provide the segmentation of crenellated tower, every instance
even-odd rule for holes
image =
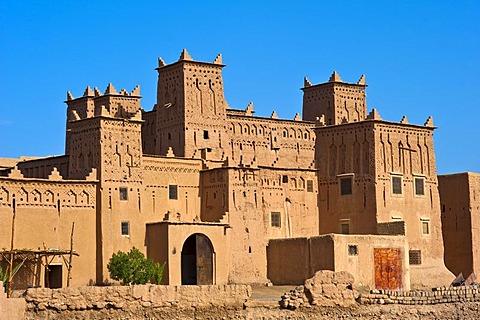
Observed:
[[[303,120],[312,121],[323,116],[326,125],[334,125],[349,122],[365,121],[367,115],[366,94],[365,90],[367,86],[365,80],[365,75],[361,76],[357,83],[349,83],[343,82],[338,73],[334,71],[328,82],[320,84],[314,85],[305,77],[303,90],[304,94],[303,99]]]
[[[225,144],[225,139],[222,135],[225,130],[226,110],[228,106],[224,96],[222,73],[223,64],[221,54],[211,63],[194,61],[184,48],[177,62],[168,65],[159,57],[158,76],[156,118],[156,133],[155,154],[165,155],[170,146],[176,155],[182,157],[195,158],[206,157],[214,159],[220,159],[224,158],[223,148]]]
[[[69,91],[67,95],[67,113],[66,152],[69,156],[69,177],[74,178],[79,178],[86,175],[92,168],[97,168],[100,180],[138,180],[142,154],[141,139],[141,127],[142,123],[140,101],[140,86],[135,87],[130,94],[124,88],[118,93],[110,83],[103,94],[96,88],[92,91],[89,86],[82,97],[75,99]]]

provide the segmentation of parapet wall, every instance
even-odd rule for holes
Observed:
[[[183,309],[215,307],[232,308],[242,308],[244,303],[251,296],[251,287],[247,285],[184,286],[143,285],[136,285],[132,286],[112,286],[102,287],[88,286],[57,289],[37,288],[27,289],[25,297],[27,304],[28,319],[47,319],[53,314],[63,313],[61,319],[75,318],[98,319],[112,316],[119,317],[129,314],[150,314],[156,310],[168,308]]]

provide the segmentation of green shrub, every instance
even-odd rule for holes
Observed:
[[[107,266],[112,279],[121,281],[122,285],[137,284],[145,284],[153,279],[157,284],[161,283],[165,264],[161,265],[159,263],[155,263],[150,259],[145,258],[144,254],[140,252],[137,248],[134,247],[127,253],[119,251],[119,252],[113,254]]]

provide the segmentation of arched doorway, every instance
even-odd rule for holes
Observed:
[[[181,265],[182,285],[208,285],[213,284],[213,247],[210,240],[204,234],[194,234],[187,238],[183,245],[181,255]]]

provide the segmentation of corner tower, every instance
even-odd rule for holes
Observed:
[[[158,76],[156,118],[156,131],[155,153],[164,155],[171,146],[176,156],[192,158],[200,158],[208,153],[208,157],[214,159],[220,159],[224,158],[223,148],[225,143],[222,133],[225,129],[226,113],[227,104],[224,97],[222,73],[222,58],[220,53],[212,63],[194,61],[184,48],[178,61],[168,65],[159,57]]]
[[[349,122],[355,122],[365,120],[367,115],[366,95],[365,90],[367,86],[365,82],[365,77],[363,74],[357,83],[349,83],[343,82],[338,73],[334,71],[328,82],[316,85],[312,85],[309,80],[305,77],[303,91],[304,92],[303,101],[303,120],[310,121],[315,121],[315,118],[324,116],[325,125],[334,125]]]

